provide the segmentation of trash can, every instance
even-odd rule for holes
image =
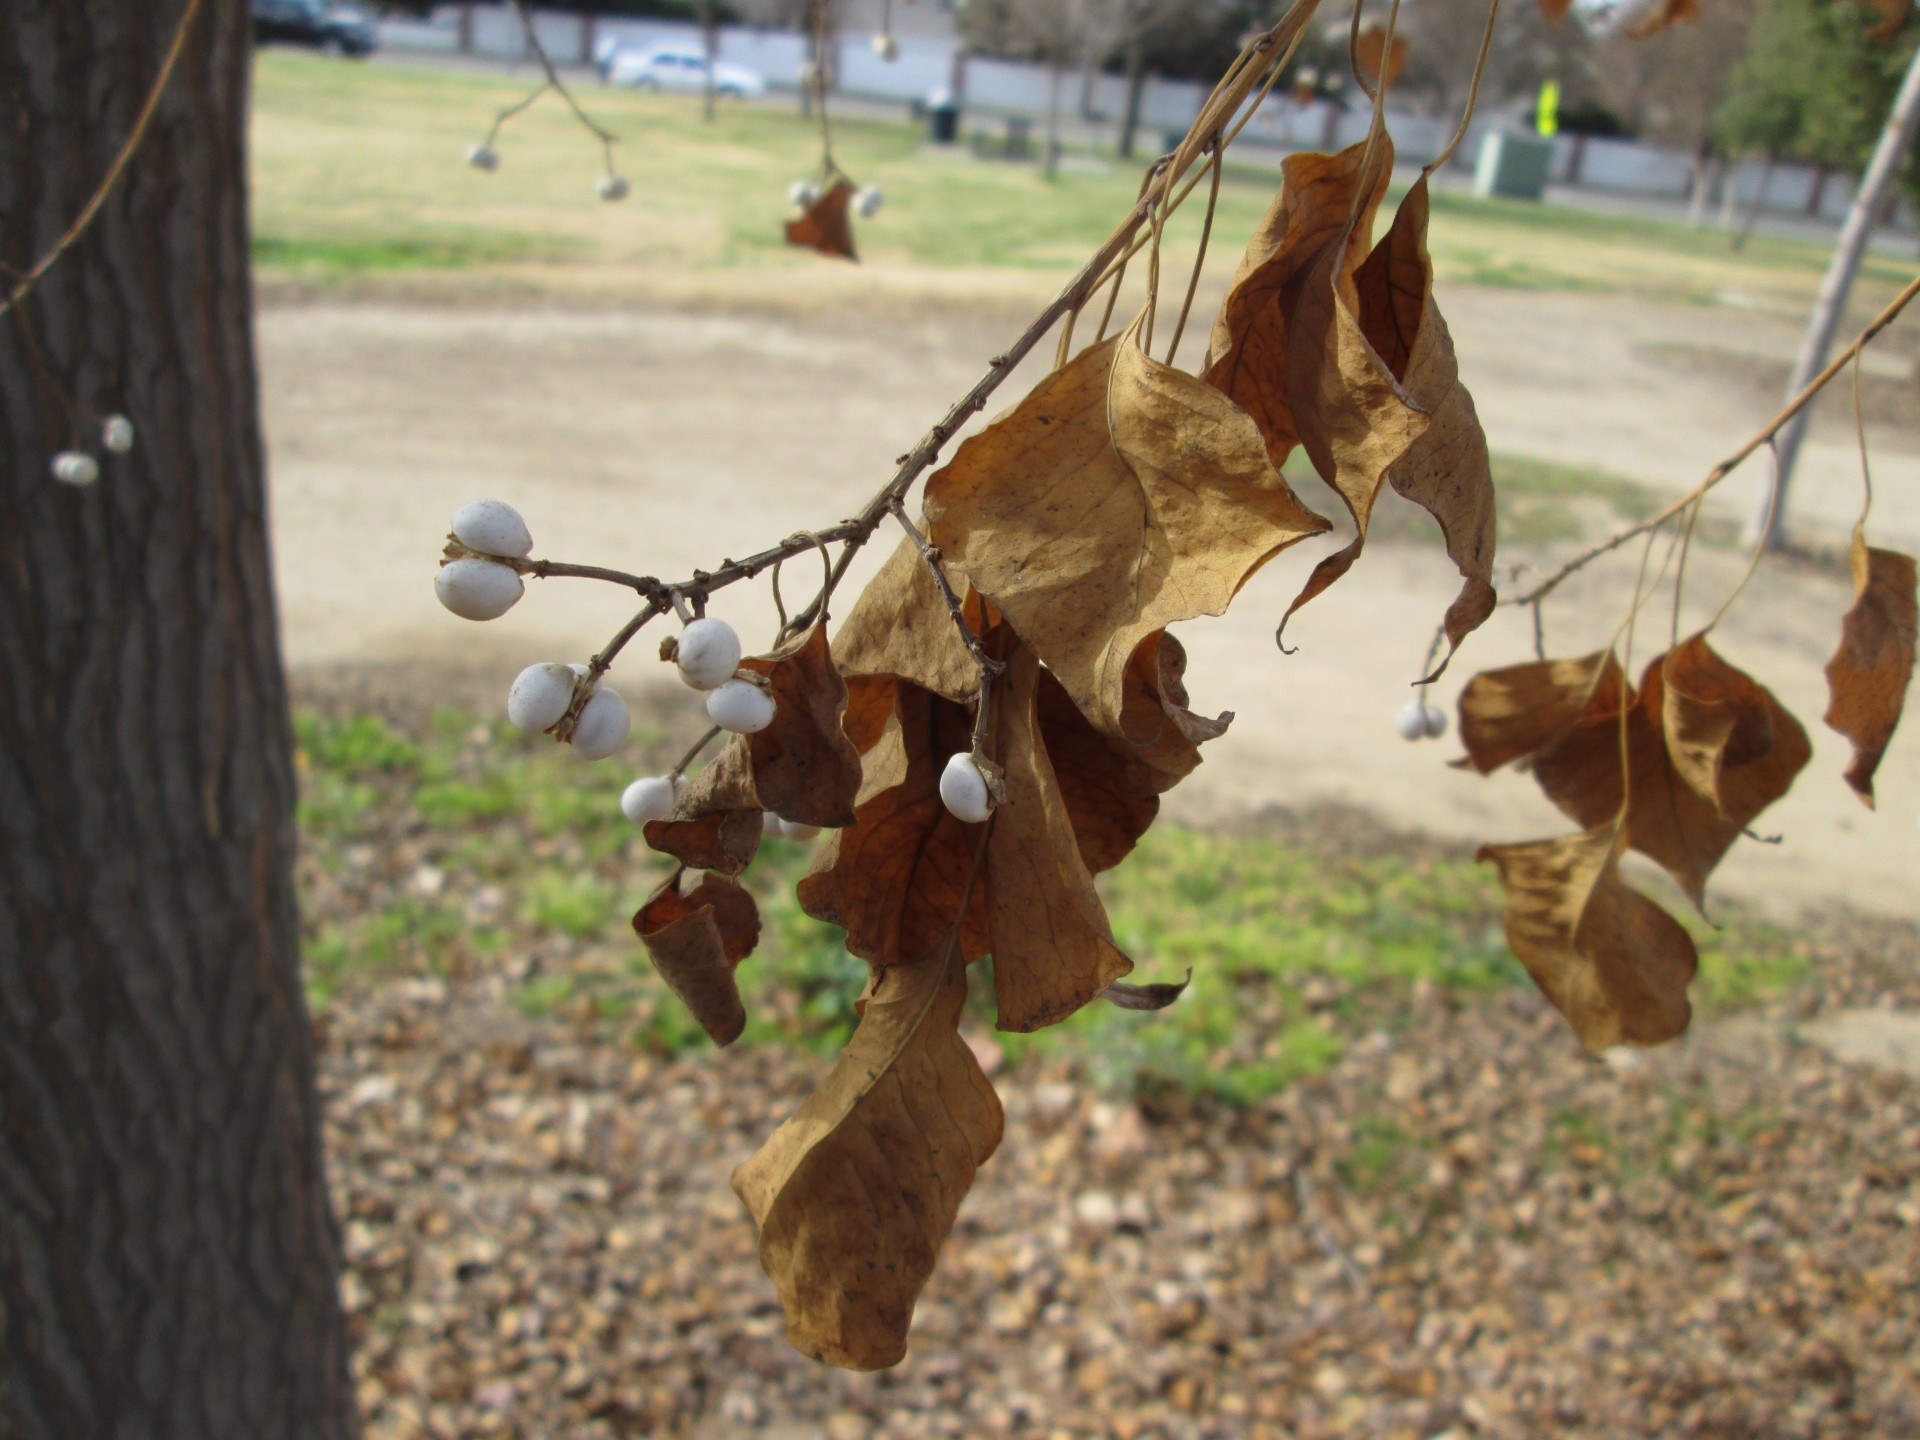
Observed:
[[[961,111],[950,91],[944,89],[933,92],[927,99],[926,107],[928,118],[930,141],[939,144],[951,144],[957,141]]]
[[[1542,199],[1550,176],[1554,147],[1552,139],[1520,132],[1502,131],[1486,135],[1477,159],[1473,189],[1475,194],[1538,201]]]

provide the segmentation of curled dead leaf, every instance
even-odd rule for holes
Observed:
[[[1562,1012],[1589,1050],[1622,1043],[1654,1045],[1684,1034],[1691,1019],[1686,991],[1698,967],[1697,951],[1686,930],[1660,907],[1625,884],[1618,875],[1618,861],[1626,846],[1625,829],[1607,824],[1585,833],[1525,844],[1484,846],[1476,858],[1495,863],[1507,898],[1505,922],[1509,944],[1547,998]]]
[[[1866,31],[1866,37],[1872,44],[1888,44],[1895,40],[1904,28],[1912,12],[1912,0],[1867,0],[1867,7],[1876,18],[1874,24]]]
[[[1614,655],[1610,650],[1577,659],[1531,662],[1475,675],[1463,690],[1458,702],[1460,735],[1467,752],[1464,764],[1483,774],[1547,748],[1583,718],[1617,717],[1626,680]]]
[[[784,230],[788,245],[814,249],[833,257],[857,261],[848,208],[857,188],[841,178],[826,188],[799,218],[787,222]]]
[[[1144,354],[1136,324],[1123,334],[1089,349],[1042,381],[1014,411],[967,442],[928,483],[926,508],[932,540],[1034,650],[1100,731],[1121,738],[1127,667],[1139,643],[1171,622],[1225,611],[1241,584],[1279,551],[1327,526],[1303,508],[1271,463],[1255,424],[1220,392]]]
[[[745,1012],[733,970],[752,951],[761,929],[757,908],[751,896],[734,880],[709,872],[690,893],[680,894],[681,872],[677,872],[636,912],[632,923],[657,971],[715,1043],[724,1047],[738,1037],[745,1025]]]
[[[800,1107],[734,1175],[733,1186],[760,1228],[760,1261],[779,1292],[792,1344],[817,1360],[858,1369],[885,1368],[903,1359],[912,1312],[973,1179],[1002,1139],[1003,1115],[998,1099],[958,1028],[967,987],[956,929],[920,957],[874,970],[856,1029],[834,1068]]]
[[[905,537],[861,593],[834,639],[834,656],[843,673],[849,676],[894,676],[961,704],[971,704],[978,690],[979,668],[957,634],[943,597],[913,539]],[[976,636],[986,637],[1000,619],[996,611],[962,579],[965,617]]]
[[[1487,442],[1469,391],[1461,384],[1450,334],[1433,296],[1433,270],[1426,242],[1430,205],[1427,177],[1424,172],[1403,200],[1388,231],[1354,276],[1362,329],[1381,360],[1415,404],[1430,415],[1430,423],[1386,473],[1396,492],[1429,512],[1439,524],[1448,553],[1464,580],[1443,620],[1450,649],[1429,681],[1441,673],[1465,636],[1486,621],[1498,600],[1491,581],[1495,552],[1496,508]]]
[[[1273,203],[1248,243],[1213,328],[1204,379],[1246,411],[1260,429],[1275,467],[1283,465],[1299,439],[1288,395],[1288,327],[1294,289],[1327,247],[1346,233],[1349,263],[1357,267],[1365,253],[1379,194],[1370,186],[1361,197],[1361,209],[1350,232],[1347,227],[1364,166],[1371,169],[1365,141],[1333,154],[1302,152],[1288,156],[1282,163],[1282,181]]]
[[[1873,778],[1901,716],[1916,657],[1917,612],[1915,559],[1902,553],[1868,547],[1862,530],[1855,528],[1850,555],[1855,598],[1843,620],[1839,646],[1825,668],[1831,695],[1824,722],[1853,742],[1854,750],[1845,781],[1871,809],[1874,804]]]
[[[1119,1008],[1143,1011],[1159,1011],[1172,1005],[1190,984],[1193,972],[1190,966],[1181,982],[1158,982],[1136,985],[1116,980],[1101,993],[1101,997]]]
[[[1041,670],[1032,650],[1023,648],[1012,656],[998,684],[994,708],[994,751],[1004,769],[1005,797],[992,818],[982,879],[994,974],[999,1029],[1029,1032],[1065,1019],[1130,970],[1133,963],[1118,949],[1080,848],[1038,723],[1037,706]]]
[[[693,818],[648,821],[643,832],[648,847],[673,857],[688,868],[712,871],[732,877],[742,873],[757,852],[762,834],[762,811],[756,803],[744,808],[717,808]],[[734,766],[733,774],[745,773],[745,748],[727,747],[700,777],[724,764]],[[679,809],[691,810],[698,779]],[[712,795],[721,794],[721,779],[716,779]]]
[[[776,655],[744,659],[741,668],[766,676],[777,708],[773,722],[761,731],[741,738],[749,755],[755,795],[760,807],[795,823],[836,827],[854,823],[853,803],[861,782],[860,755],[842,727],[849,694],[829,647],[823,622],[795,638]]]

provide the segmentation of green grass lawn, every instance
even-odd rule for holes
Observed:
[[[466,713],[444,712],[419,734],[402,733],[372,715],[299,715],[303,913],[309,997],[322,1009],[345,989],[405,973],[466,973],[521,957],[514,997],[529,1012],[569,1011],[648,1051],[672,1053],[708,1042],[653,972],[628,925],[633,911],[670,870],[617,810],[629,768],[582,764],[560,748]],[[1136,981],[1194,979],[1187,993],[1164,1013],[1128,1012],[1096,1003],[1061,1026],[1032,1036],[999,1036],[1010,1061],[1063,1056],[1094,1082],[1112,1089],[1199,1092],[1245,1104],[1326,1067],[1360,1036],[1405,1025],[1410,987],[1430,985],[1465,1001],[1529,983],[1503,942],[1500,893],[1491,873],[1460,850],[1405,840],[1356,847],[1305,843],[1282,832],[1214,835],[1162,824],[1102,883],[1116,940],[1137,962]],[[750,1021],[744,1040],[836,1051],[849,1033],[866,966],[843,950],[838,930],[805,916],[791,893],[812,859],[812,846],[769,840],[744,878],[762,908],[763,939],[739,972]],[[1724,906],[1715,930],[1684,914],[1702,949],[1695,1003],[1707,1012],[1779,999],[1809,975],[1805,944]],[[677,750],[643,713],[630,764]],[[979,965],[970,1002],[981,1030],[992,1027],[990,962]]]
[[[582,102],[621,138],[620,163],[635,187],[627,203],[606,206],[594,194],[600,148],[551,95],[506,125],[498,144],[503,165],[491,176],[468,168],[464,151],[484,135],[495,112],[525,95],[531,79],[390,64],[360,65],[271,50],[257,60],[253,137],[256,256],[264,276],[325,283],[389,272],[564,264],[704,270],[824,264],[781,243],[787,183],[812,172],[819,156],[816,126],[782,104],[724,105],[715,123],[703,123],[697,98],[649,96],[583,84]],[[888,265],[1014,269],[1063,278],[1108,232],[1134,199],[1140,168],[1116,161],[1102,174],[1065,173],[1049,182],[1032,166],[927,156],[918,126],[843,119],[835,123],[836,155],[852,175],[887,192],[883,215],[857,228],[864,257]],[[1758,236],[1736,255],[1722,233],[1594,212],[1437,194],[1432,243],[1442,280],[1529,288],[1629,290],[1693,302],[1740,296],[1811,297],[1826,258],[1825,247]],[[1269,201],[1278,178],[1268,166],[1228,164],[1214,233],[1223,272]],[[1908,278],[1899,264],[1875,257],[1865,273],[1861,304]],[[1183,267],[1200,206],[1183,213],[1175,250]]]

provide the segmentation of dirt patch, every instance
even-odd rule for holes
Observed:
[[[1793,367],[1787,359],[1699,345],[1664,344],[1645,347],[1648,360],[1678,372],[1722,378],[1748,391],[1756,403],[1778,405]],[[1861,411],[1868,424],[1895,432],[1889,439],[1896,445],[1911,446],[1920,430],[1920,371],[1913,360],[1899,354],[1880,354],[1862,366],[1859,384]],[[1815,403],[1815,415],[1831,424],[1853,424],[1852,376],[1849,372]]]

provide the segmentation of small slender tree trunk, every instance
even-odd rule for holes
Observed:
[[[1892,189],[1903,156],[1920,125],[1920,52],[1915,52],[1854,199],[1820,289],[1786,393],[1790,400],[1821,371],[1844,315],[1848,296],[1880,207]],[[1775,549],[1785,540],[1787,495],[1809,417],[1805,409],[1779,432],[1775,445],[1777,464],[1764,480],[1746,527],[1747,542]]]
[[[1060,149],[1059,130],[1060,95],[1062,79],[1062,67],[1059,57],[1050,58],[1043,162],[1043,174],[1052,179],[1057,173]]]
[[[710,123],[715,120],[717,87],[715,73],[718,51],[718,26],[711,0],[699,0],[699,19],[702,28],[706,66],[704,93],[704,119]]]
[[[206,0],[141,149],[82,237],[0,323],[0,1434],[11,1440],[347,1440],[358,1433],[336,1277],[337,1247],[324,1180],[313,1037],[300,983],[293,880],[295,773],[272,585],[252,331],[245,159],[252,20],[245,0]],[[0,257],[16,274],[44,252],[80,212],[135,122],[186,0],[4,0],[0,23]],[[54,482],[48,459],[67,447],[98,454],[101,477],[85,489]],[[124,456],[100,452],[100,417],[116,411],[133,419],[137,445]]]
[[[1733,230],[1737,220],[1739,179],[1742,167],[1747,157],[1743,154],[1736,154],[1728,157],[1726,164],[1721,195],[1718,229]]]
[[[1721,171],[1721,158],[1704,143],[1695,150],[1690,158],[1690,183],[1686,221],[1687,228],[1698,228],[1703,224],[1709,197]]]
[[[1777,162],[1777,155],[1770,150],[1766,155],[1759,183],[1743,222],[1731,242],[1731,248],[1736,252],[1741,250],[1750,237],[1766,200],[1771,181]]]
[[[473,0],[461,0],[458,10],[457,23],[457,45],[461,53],[471,53],[474,46],[474,27]]]
[[[1137,33],[1130,38],[1126,52],[1125,84],[1126,88],[1124,116],[1118,146],[1118,155],[1124,159],[1130,159],[1134,157],[1145,86],[1144,49],[1142,38]]]

